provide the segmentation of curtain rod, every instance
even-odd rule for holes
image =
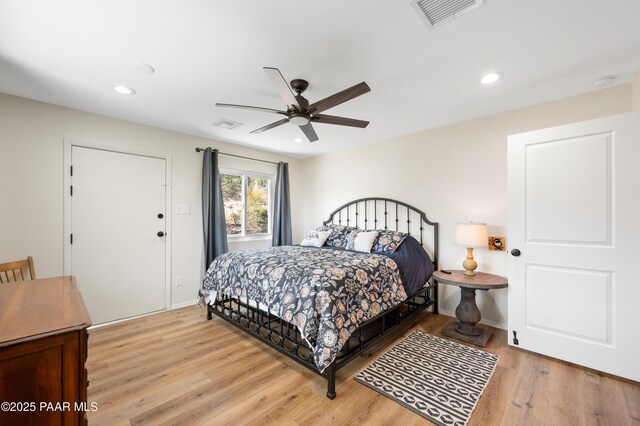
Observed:
[[[217,152],[221,155],[224,155],[243,159],[260,162],[272,164],[277,165],[280,163],[276,162],[265,160],[249,157],[232,154],[221,152]],[[206,150],[203,148],[196,147],[194,151],[199,152]]]

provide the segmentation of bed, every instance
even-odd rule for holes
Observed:
[[[383,198],[363,198],[348,203],[333,211],[318,229],[328,238],[326,244],[318,247],[286,246],[226,253],[217,257],[208,269],[203,282],[203,291],[209,298],[207,319],[215,315],[238,327],[327,379],[327,398],[335,398],[335,373],[364,350],[409,323],[421,312],[430,307],[437,313],[437,285],[430,276],[437,269],[438,251],[438,224],[429,220],[424,212],[400,201]],[[372,253],[353,250],[354,239],[367,236],[364,230],[376,230]]]

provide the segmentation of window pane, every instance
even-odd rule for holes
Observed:
[[[227,228],[227,234],[241,234],[242,230],[242,176],[221,174],[221,183],[225,212],[225,217]]]
[[[246,227],[246,234],[253,234],[268,233],[269,217],[269,193],[270,179],[254,177],[247,177],[247,187],[246,192],[247,196]]]

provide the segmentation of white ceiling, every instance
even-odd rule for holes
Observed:
[[[444,25],[429,31],[406,1],[336,0],[309,1],[291,0],[136,0],[0,0],[0,92],[6,93],[196,135],[304,157],[316,155],[594,90],[591,83],[604,76],[617,75],[616,84],[629,83],[640,67],[640,0],[487,0],[483,6]],[[304,77],[311,85],[304,95],[313,102],[365,80],[371,88],[371,92],[325,112],[372,122],[366,129],[315,124],[319,142],[293,142],[302,132],[290,123],[254,136],[248,132],[281,118],[267,113],[214,107],[214,102],[237,103],[283,109],[284,104],[261,67],[278,67],[287,80]],[[506,76],[493,86],[482,86],[478,79],[488,71],[501,71]],[[222,118],[244,123],[234,130],[213,127],[212,123]],[[110,89],[115,84],[130,85],[138,94],[123,97]],[[148,63],[157,70],[153,75],[142,75],[131,66],[136,62]]]

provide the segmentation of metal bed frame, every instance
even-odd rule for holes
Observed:
[[[362,324],[351,336],[334,361],[322,372],[315,365],[310,348],[296,327],[271,312],[268,306],[232,298],[223,298],[208,305],[207,319],[211,320],[214,314],[219,317],[261,340],[285,355],[327,379],[327,398],[332,399],[336,398],[335,385],[336,372],[354,358],[389,334],[407,326],[411,320],[431,305],[434,313],[438,314],[438,299],[437,282],[431,279],[422,289],[399,305],[378,315]],[[384,222],[384,227],[379,229],[394,229],[413,235],[430,253],[436,271],[437,270],[438,254],[438,223],[430,221],[424,212],[403,202],[391,199],[370,197],[351,201],[332,212],[324,224],[335,223],[358,227],[362,223],[365,230],[372,221],[374,229],[378,229],[378,222]],[[425,225],[432,228],[432,246],[424,246]]]

